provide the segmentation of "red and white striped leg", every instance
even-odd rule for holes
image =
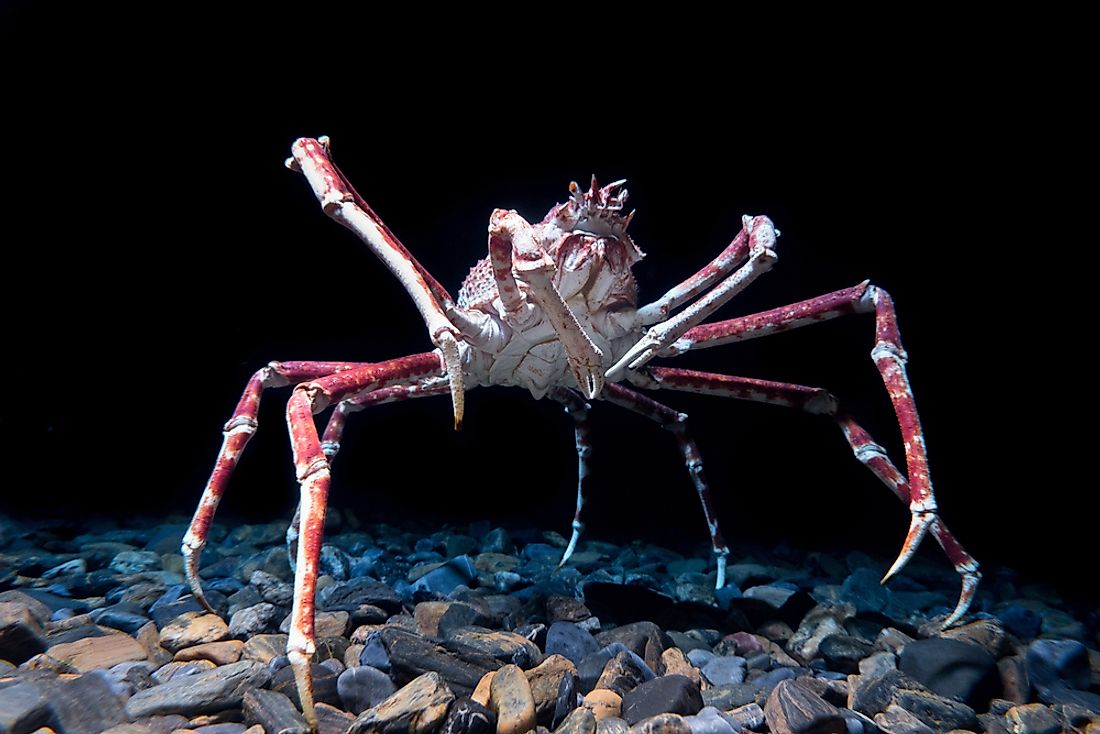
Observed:
[[[589,459],[592,451],[588,418],[588,411],[591,406],[575,392],[566,388],[557,388],[549,394],[551,398],[563,404],[567,413],[574,418],[576,447],[578,459],[578,477],[576,506],[570,540],[558,565],[559,569],[567,562],[574,552],[584,527],[581,515],[585,500],[585,492],[590,474]]]
[[[257,416],[262,392],[265,388],[280,387],[360,366],[362,363],[301,361],[273,362],[254,373],[246,385],[238,405],[223,429],[224,439],[216,461],[188,530],[183,539],[181,551],[185,562],[185,576],[196,599],[208,610],[213,611],[201,588],[198,570],[201,553],[206,543],[210,525],[226,487],[245,447],[258,426]]]
[[[330,465],[340,448],[340,442],[348,414],[360,411],[369,406],[373,406],[416,398],[449,394],[450,388],[449,381],[443,378],[419,381],[409,385],[395,385],[354,396],[341,402],[333,409],[321,439],[321,447]],[[291,569],[295,569],[295,558],[300,526],[301,506],[299,502],[286,534],[287,553]]]
[[[913,554],[937,517],[937,507],[930,479],[926,448],[914,399],[905,368],[907,356],[902,346],[893,302],[887,292],[865,281],[859,285],[769,311],[692,328],[679,340],[663,352],[661,356],[674,356],[687,350],[722,345],[788,330],[854,313],[875,313],[876,342],[871,355],[891,398],[904,443],[908,478],[911,486],[909,501],[911,522],[899,556],[884,578],[884,582],[901,570]]]
[[[748,260],[693,304],[675,316],[652,326],[605,374],[607,382],[617,381],[629,370],[639,369],[687,332],[712,314],[774,265],[778,257],[774,249],[778,235],[771,221],[765,216],[750,217],[746,215],[743,219],[747,240]],[[688,286],[698,274],[669,293],[679,293],[678,288]],[[644,324],[644,315],[654,304],[639,309]],[[708,274],[699,282],[709,282],[712,276]],[[687,288],[694,290],[697,284]]]
[[[614,383],[609,383],[601,395],[601,399],[649,418],[675,436],[686,466],[696,489],[703,510],[717,565],[716,588],[720,589],[725,586],[727,557],[730,551],[722,536],[704,473],[702,459],[696,444],[687,431],[686,423],[688,416],[639,393]]]
[[[429,352],[362,366],[297,385],[287,405],[287,417],[297,478],[301,486],[300,523],[293,604],[287,654],[294,672],[303,712],[312,730],[317,729],[310,672],[310,659],[315,650],[314,616],[317,572],[322,541],[327,497],[331,476],[328,459],[325,455],[313,416],[334,402],[338,403],[354,395],[387,387],[392,383],[427,378],[442,374],[443,362],[437,353]]]
[[[910,484],[888,457],[884,449],[848,414],[840,410],[837,398],[823,389],[801,385],[672,368],[656,367],[636,376],[636,383],[646,388],[663,388],[778,405],[833,417],[843,432],[857,458],[870,470],[904,503],[912,503],[912,490]],[[930,524],[931,531],[962,578],[962,588],[957,606],[944,623],[944,627],[950,626],[963,616],[971,604],[981,577],[977,561],[966,552],[939,518],[935,516]]]

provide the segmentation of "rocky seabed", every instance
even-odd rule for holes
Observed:
[[[332,511],[322,559],[313,675],[322,734],[524,734],[531,731],[573,734],[942,734],[967,731],[994,734],[1100,734],[1100,611],[1064,602],[1053,589],[1020,584],[1009,572],[988,573],[970,614],[955,629],[940,631],[939,622],[953,606],[959,578],[939,558],[917,559],[887,588],[878,584],[888,561],[861,554],[806,553],[786,548],[734,548],[727,587],[715,593],[713,562],[642,542],[623,546],[589,540],[561,570],[557,567],[565,542],[557,533],[481,526],[420,533],[383,525],[359,527],[350,515]],[[0,734],[171,734],[290,734],[307,731],[285,654],[292,579],[280,524],[213,528],[200,573],[216,616],[199,607],[184,583],[179,547],[183,521],[86,528],[0,519]]]

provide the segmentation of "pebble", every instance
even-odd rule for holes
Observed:
[[[574,623],[566,621],[557,621],[550,625],[546,635],[546,651],[548,655],[558,654],[572,661],[575,665],[579,665],[584,658],[599,651],[600,645],[591,633],[579,627]]]
[[[929,638],[911,642],[902,648],[899,658],[899,669],[919,681],[932,691],[942,696],[966,703],[975,708],[984,709],[988,703],[1000,690],[1000,678],[995,659],[982,648],[956,640],[939,638]]]
[[[274,691],[259,689],[245,691],[242,702],[245,724],[261,726],[265,732],[273,734],[309,734],[309,727],[304,717],[286,695]]]
[[[277,621],[282,615],[278,607],[267,602],[261,602],[254,605],[237,610],[232,616],[227,627],[227,635],[237,639],[247,639],[263,633],[275,631]]]
[[[450,707],[446,718],[438,731],[438,734],[494,734],[496,730],[496,716],[490,709],[468,697],[464,697],[454,701]]]
[[[217,665],[225,665],[240,660],[245,643],[239,640],[229,640],[225,641],[204,643],[178,650],[173,658],[178,661],[187,661],[201,659],[209,660]]]
[[[136,693],[125,704],[126,714],[132,719],[151,715],[176,713],[188,716],[215,712],[241,704],[245,691],[251,688],[264,687],[270,680],[270,675],[264,665],[251,661],[241,661],[192,675],[175,677],[165,683]]]
[[[16,663],[21,663],[32,656],[45,650],[47,646],[43,623],[35,614],[31,607],[26,603],[14,602],[0,602],[0,659],[6,659]]]
[[[80,672],[85,672],[100,668],[109,668],[121,662],[147,659],[145,648],[134,638],[122,633],[114,633],[97,636],[92,636],[50,646],[46,652],[48,656],[67,665]]]
[[[216,615],[207,613],[188,612],[180,616],[160,630],[159,644],[167,650],[174,653],[183,648],[206,643],[220,641],[229,636],[229,630],[226,622]]]
[[[552,724],[560,695],[564,683],[571,691],[576,688],[577,671],[573,663],[563,656],[555,654],[547,656],[538,666],[525,671],[535,704],[537,721],[546,727]]]
[[[559,725],[555,730],[555,734],[595,734],[597,729],[597,721],[594,714],[589,708],[583,707],[579,707],[572,710]]]
[[[765,702],[798,695],[836,709],[806,723],[766,724],[768,728],[856,734],[919,734],[982,730],[988,734],[1100,733],[1100,653],[1091,650],[1100,613],[1061,603],[1050,589],[1004,583],[983,585],[969,622],[942,632],[932,614],[942,614],[953,604],[950,569],[915,565],[884,589],[877,583],[881,564],[861,553],[838,556],[759,549],[755,562],[730,565],[730,585],[715,596],[703,556],[682,556],[651,545],[585,541],[565,569],[555,569],[565,540],[553,533],[494,530],[486,523],[474,530],[449,529],[422,536],[399,528],[329,530],[323,552],[314,672],[322,734],[342,732],[433,671],[449,700],[433,723],[421,724],[418,713],[361,723],[359,730],[403,734],[426,726],[438,734],[490,734],[497,731],[496,716],[473,698],[497,705],[517,669],[529,692],[535,716],[509,714],[504,728],[611,734],[734,734],[765,729]],[[0,637],[0,733],[53,726],[55,731],[169,734],[177,729],[219,734],[304,731],[295,684],[285,655],[291,587],[280,523],[255,525],[223,544],[216,525],[203,564],[203,585],[219,616],[201,610],[182,580],[178,546],[185,520],[161,525],[69,535],[19,533],[17,554],[0,539]],[[645,695],[652,712],[641,714],[631,696],[674,687],[688,703]],[[132,715],[158,706],[187,712]]]
[[[623,717],[632,727],[643,719],[663,713],[690,714],[698,713],[703,707],[703,700],[699,691],[688,677],[677,675],[667,675],[652,679],[638,686],[624,695],[622,706]]]
[[[497,718],[496,734],[524,734],[537,726],[535,703],[529,683],[522,670],[516,665],[508,664],[498,670],[492,680],[490,687],[489,703]]]
[[[1064,687],[1079,689],[1087,689],[1090,682],[1090,672],[1087,651],[1084,645],[1076,640],[1051,640],[1041,639],[1033,641],[1028,647],[1026,657],[1027,672],[1030,682],[1039,691],[1040,699],[1049,703],[1050,693],[1053,689]]]
[[[764,709],[765,717],[771,734],[846,734],[847,726],[838,709],[798,680],[784,680],[775,686],[769,695]]]
[[[1013,734],[1058,734],[1063,728],[1062,721],[1047,706],[1037,703],[1011,707],[1006,713],[1005,718],[1008,730]]]
[[[348,669],[339,674],[337,681],[338,695],[346,710],[357,715],[377,705],[397,691],[396,687],[387,674],[369,666],[356,666]]]

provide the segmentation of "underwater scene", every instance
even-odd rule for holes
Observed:
[[[390,65],[345,87],[263,41],[209,73],[194,63],[206,36],[121,34],[102,19],[56,24],[42,5],[10,3],[0,15],[0,58],[14,73],[6,90],[3,303],[7,389],[0,403],[0,438],[7,470],[0,496],[0,734],[494,734],[1100,734],[1100,605],[1090,435],[1048,412],[1068,405],[1088,427],[1089,402],[1069,369],[1052,378],[1048,365],[1066,346],[1025,321],[1053,274],[1006,249],[1043,229],[1012,197],[1020,174],[982,136],[990,110],[944,79],[924,102],[878,85],[847,97],[749,94],[731,114],[729,85],[686,72],[668,88],[644,84],[632,102],[593,103],[593,87],[610,94],[608,75],[583,68],[504,84],[499,60],[481,75],[460,62],[402,79],[382,50],[367,56]],[[45,47],[66,63],[61,77],[29,63]],[[104,55],[114,47],[130,59],[117,70]]]

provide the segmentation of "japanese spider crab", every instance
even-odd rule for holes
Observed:
[[[198,562],[214,512],[247,441],[256,430],[260,395],[265,388],[295,385],[286,410],[301,501],[287,541],[298,550],[288,651],[306,718],[316,728],[309,663],[314,647],[315,589],[332,460],[348,413],[373,405],[425,396],[451,394],[456,430],[462,424],[465,384],[518,386],[561,403],[574,419],[579,468],[576,512],[562,565],[571,557],[580,536],[590,448],[586,418],[590,400],[597,398],[646,416],[674,434],[703,508],[717,564],[716,585],[724,586],[727,549],[715,518],[698,450],[686,428],[687,416],[619,383],[624,380],[637,388],[677,390],[780,405],[834,418],[857,457],[911,510],[911,523],[898,558],[883,578],[884,583],[901,570],[930,531],[963,579],[960,599],[943,626],[957,622],[969,607],[981,577],[977,562],[964,550],[938,516],[919,419],[905,369],[906,360],[890,295],[868,282],[761,313],[710,323],[701,322],[775,264],[778,232],[766,216],[744,216],[742,228],[716,259],[654,301],[638,308],[632,266],[644,256],[626,232],[633,214],[622,215],[627,194],[622,181],[584,191],[572,183],[569,197],[533,226],[515,211],[494,210],[489,222],[488,257],[475,264],[455,299],[420,264],[382,222],[331,161],[328,138],[296,140],[287,166],[304,174],[326,214],[358,235],[402,283],[425,321],[436,350],[376,363],[273,361],[253,375],[224,431],[224,443],[182,546],[187,578],[196,598],[210,609],[199,582]],[[645,366],[652,359],[737,342],[856,313],[874,313],[876,340],[871,356],[890,396],[904,441],[907,475],[898,470],[884,450],[823,388],[681,369]],[[332,406],[325,433],[319,435],[312,416]]]

